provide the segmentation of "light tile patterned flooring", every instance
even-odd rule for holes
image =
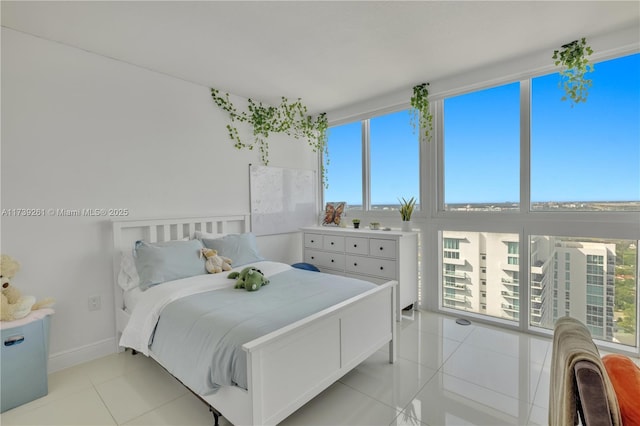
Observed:
[[[420,311],[404,319],[399,330],[399,358],[395,364],[389,364],[385,347],[285,420],[282,425],[542,425],[547,424],[548,393],[551,352],[551,340],[479,324],[460,326],[451,317]],[[206,406],[152,360],[141,355],[133,356],[124,351],[49,375],[49,395],[4,413],[0,417],[2,426],[19,425],[213,425],[213,417]],[[220,425],[230,425],[222,417]]]

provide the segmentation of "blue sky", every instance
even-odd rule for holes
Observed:
[[[586,75],[594,81],[587,102],[571,106],[570,101],[560,101],[563,93],[558,86],[559,77],[557,73],[532,79],[531,119],[531,187],[532,201],[640,201],[640,53],[630,56],[595,64],[595,71]],[[445,203],[462,203],[519,202],[519,82],[468,94],[445,100]],[[395,204],[398,197],[418,196],[419,181],[417,138],[410,125],[409,114],[405,111],[371,119],[372,204]],[[361,126],[358,122],[331,128],[329,135],[330,165],[328,171],[330,188],[324,193],[326,201],[346,201],[350,204],[361,204]]]

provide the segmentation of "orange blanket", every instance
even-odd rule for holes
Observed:
[[[622,424],[626,426],[640,425],[640,368],[627,356],[616,354],[610,354],[602,357],[602,361],[615,391],[620,409],[622,420]]]

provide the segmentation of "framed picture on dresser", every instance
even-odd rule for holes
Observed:
[[[322,221],[322,226],[340,226],[342,220],[342,216],[346,208],[346,202],[327,202],[325,208],[325,212]]]

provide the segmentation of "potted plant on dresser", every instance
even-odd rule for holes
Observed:
[[[412,225],[411,218],[416,202],[415,197],[411,197],[408,201],[404,198],[399,199],[400,203],[400,208],[399,210],[401,215],[402,221],[402,225],[401,230],[407,232],[412,230]]]
[[[358,229],[360,224],[360,219],[353,219],[352,222],[355,229]]]

